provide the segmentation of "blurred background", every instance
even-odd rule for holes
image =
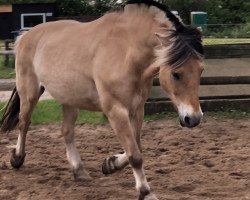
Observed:
[[[206,13],[205,19],[203,18],[202,24],[205,24],[204,29],[204,35],[208,37],[232,37],[236,38],[243,37],[250,37],[250,1],[240,0],[171,0],[159,0],[159,2],[166,4],[173,11],[177,11],[180,16],[186,24],[191,24],[192,22],[191,12],[197,11],[201,11]],[[109,10],[119,5],[123,0],[0,0],[0,5],[27,4],[34,3],[47,3],[48,8],[50,4],[54,4],[54,11],[53,15],[56,17],[75,17],[77,16],[80,21],[80,16],[100,16]],[[0,11],[0,16],[4,12],[3,7]],[[1,25],[1,29],[3,28]]]

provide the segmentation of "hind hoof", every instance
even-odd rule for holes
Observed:
[[[139,200],[160,200],[153,194],[149,194],[145,196],[141,196],[140,195]]]
[[[144,199],[145,200],[159,200],[155,195],[151,194],[147,195]]]
[[[92,180],[92,178],[86,170],[82,168],[84,167],[80,166],[78,169],[74,169],[73,172],[74,177],[75,181],[87,181]]]
[[[22,156],[17,156],[16,153],[16,149],[14,149],[13,148],[11,157],[10,162],[13,168],[19,169],[23,164],[25,159],[25,155],[27,154],[25,154]]]

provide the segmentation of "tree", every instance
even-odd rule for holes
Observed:
[[[184,20],[185,22],[190,23],[190,12],[193,11],[204,11],[208,13],[208,23],[211,24],[230,24],[245,23],[250,21],[250,3],[249,1],[241,0],[184,0],[161,0],[161,2],[166,3],[164,4],[168,5],[171,10],[177,10],[180,14],[180,15]]]
[[[158,1],[167,5],[172,10],[177,10],[185,23],[190,24],[190,11],[204,11],[208,13],[208,23],[211,24],[233,24],[250,22],[250,1],[242,0],[158,0]],[[102,15],[113,7],[117,5],[117,0],[0,0],[0,4],[13,3],[57,3],[59,8],[59,14],[65,16],[93,15]],[[123,2],[126,2],[126,0],[119,0]]]

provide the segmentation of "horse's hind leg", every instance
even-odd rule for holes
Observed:
[[[23,164],[25,157],[25,150],[26,134],[27,134],[30,123],[31,115],[33,110],[36,105],[41,94],[43,93],[44,89],[43,87],[39,87],[39,85],[35,76],[30,75],[23,78],[17,79],[17,88],[18,94],[20,98],[20,103],[19,124],[19,133],[17,142],[16,147],[12,152],[11,161],[10,159],[11,165],[15,168],[20,168]]]
[[[67,158],[73,169],[74,178],[77,180],[87,180],[91,179],[91,178],[84,168],[79,153],[76,148],[75,146],[74,135],[74,130],[75,122],[77,118],[78,110],[72,107],[64,105],[63,108],[63,116],[62,133],[64,137],[66,145],[66,150]]]

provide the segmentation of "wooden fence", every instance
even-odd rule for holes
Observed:
[[[229,44],[213,45],[209,45],[204,47],[205,49],[205,58],[208,59],[214,59],[233,58],[250,58],[250,43],[246,43],[248,44]],[[0,56],[4,56],[5,58],[4,60],[5,66],[9,66],[9,57],[10,55],[14,55],[14,50],[10,47],[10,43],[14,41],[8,40],[5,41],[5,46],[4,50],[0,50]],[[84,19],[87,21],[91,20],[92,18],[85,17],[87,18],[81,18],[83,21]]]
[[[248,43],[244,44],[227,44],[215,45],[211,45],[205,46],[205,57],[208,59],[214,59],[233,58],[250,58],[250,44]]]
[[[13,40],[5,40],[4,43],[4,48],[2,49],[0,49],[0,56],[4,56],[4,64],[3,62],[4,66],[5,66],[9,67],[10,65],[10,56],[14,56],[14,51],[12,47],[11,48],[10,44],[13,44]]]
[[[210,111],[230,109],[245,110],[250,108],[250,91],[241,95],[209,96],[204,96],[200,98],[201,106],[204,111]],[[238,45],[213,45],[205,47],[205,53],[206,59],[215,58],[250,58],[250,44],[244,44]],[[201,77],[201,85],[209,86],[210,85],[218,86],[223,85],[228,85],[230,88],[230,85],[250,85],[250,74],[246,74],[246,76],[227,76],[205,77]],[[145,113],[149,114],[169,111],[173,111],[173,107],[170,101],[167,97],[161,98],[163,97],[150,97],[146,103],[145,108]],[[10,82],[6,83],[0,83],[0,91],[5,91],[12,90],[15,85],[14,82]],[[154,79],[153,84],[156,87],[160,85],[159,79]]]
[[[200,98],[201,107],[203,111],[231,110],[240,110],[245,111],[250,109],[250,89],[249,92],[244,94],[239,95],[211,96],[204,96]],[[250,58],[250,44],[230,44],[228,45],[213,45],[205,46],[205,59],[215,59],[238,58]],[[229,88],[232,85],[250,85],[250,74],[246,74],[246,76],[227,76],[205,77],[201,77],[201,84],[206,86],[211,85],[217,86],[228,85]],[[175,110],[171,103],[169,98],[154,98],[150,97],[146,103],[145,108],[145,113],[150,114],[171,111]],[[153,86],[159,86],[159,79],[154,79]]]
[[[200,97],[200,101],[203,112],[204,111],[231,110],[240,110],[244,111],[250,108],[250,90],[249,93],[244,94],[240,95],[236,95],[214,96],[206,96]],[[234,76],[228,76],[206,77],[202,77],[200,85],[213,85],[217,86],[222,85],[239,85],[250,84],[250,75],[248,76],[242,76],[238,77]],[[170,111],[175,110],[171,103],[169,98],[156,98],[152,97],[147,100],[145,107],[145,114],[151,114]],[[159,79],[155,78],[153,82],[153,86],[160,86]]]
[[[250,109],[250,88],[249,91],[246,93],[238,95],[214,95],[204,96],[200,97],[200,101],[201,105],[203,111],[230,110],[240,110],[245,111]],[[213,45],[205,46],[205,59],[216,59],[239,58],[250,58],[250,44],[231,44],[229,45]],[[246,74],[246,76],[227,76],[205,77],[201,77],[201,85],[204,86],[209,86],[209,85],[218,87],[227,85],[226,86],[230,87],[233,85],[250,85],[250,74]],[[145,113],[150,114],[162,112],[173,111],[174,109],[171,102],[169,98],[156,98],[150,97],[145,106]],[[155,79],[152,86],[159,86],[159,79]]]

